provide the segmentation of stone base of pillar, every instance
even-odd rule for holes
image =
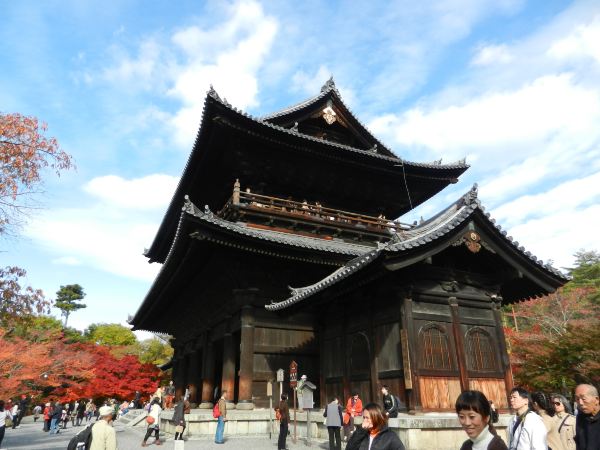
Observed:
[[[226,402],[226,407],[228,410],[231,409],[236,409],[236,404],[232,402]]]
[[[238,410],[253,410],[255,406],[254,403],[247,401],[242,401],[237,403],[236,408]]]
[[[210,402],[203,402],[197,407],[200,409],[212,409],[214,405]]]

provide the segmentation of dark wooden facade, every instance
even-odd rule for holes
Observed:
[[[179,395],[189,386],[192,402],[209,407],[217,390],[227,389],[239,409],[267,405],[266,383],[293,360],[318,387],[322,405],[331,394],[345,397],[358,390],[364,399],[378,400],[380,387],[385,384],[414,410],[449,410],[462,389],[480,389],[502,407],[512,382],[499,310],[502,302],[513,302],[549,293],[565,282],[564,276],[529,255],[494,224],[480,205],[475,188],[426,223],[409,225],[389,220],[431,197],[457,178],[468,167],[462,162],[450,165],[409,163],[396,157],[361,125],[341,100],[332,82],[328,82],[317,97],[258,120],[232,108],[212,91],[208,94],[199,135],[180,183],[147,256],[164,264],[147,296],[131,321],[135,328],[172,334],[174,340],[173,376]]]

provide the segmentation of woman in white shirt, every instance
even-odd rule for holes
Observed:
[[[1,447],[5,432],[6,426],[6,420],[7,418],[12,419],[12,415],[10,411],[6,410],[5,409],[3,400],[0,400],[0,447]]]
[[[456,401],[455,408],[460,423],[469,438],[461,447],[461,450],[507,450],[507,446],[503,441],[496,433],[491,422],[491,407],[490,403],[483,393],[479,391],[465,391],[459,395]]]

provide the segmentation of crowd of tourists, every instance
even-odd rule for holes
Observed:
[[[461,393],[455,403],[457,417],[468,438],[459,450],[600,450],[600,401],[597,388],[587,384],[581,384],[576,387],[573,405],[561,394],[530,393],[519,386],[510,391],[509,402],[513,415],[506,430],[506,442],[499,436],[494,425],[500,417],[494,405],[481,391],[466,391]],[[159,389],[143,404],[138,392],[131,402],[108,400],[98,407],[91,398],[63,404],[59,402],[36,405],[31,408],[34,422],[43,419],[42,431],[57,434],[68,426],[79,427],[93,423],[89,430],[90,450],[117,450],[116,435],[112,421],[132,409],[145,408],[147,428],[141,446],[146,448],[148,439],[154,436],[154,445],[160,445],[160,417],[163,410],[173,408],[172,422],[175,426],[175,440],[182,440],[186,426],[185,417],[191,410],[186,394],[175,404],[175,388],[172,383]],[[404,450],[404,446],[397,434],[388,428],[388,421],[407,409],[398,397],[392,394],[387,386],[381,388],[381,403],[364,404],[356,391],[343,404],[338,397],[332,397],[323,412],[324,422],[328,432],[330,450],[341,450],[344,441],[346,450]],[[30,408],[30,399],[24,395],[15,400],[0,401],[0,447],[7,427],[17,428]],[[224,444],[224,430],[227,419],[227,404],[228,392],[224,389],[214,403],[213,416],[217,421],[215,443]],[[280,426],[278,449],[285,450],[289,429],[290,415],[287,395],[283,393],[275,410]],[[355,426],[359,417],[360,426]]]
[[[583,384],[577,386],[574,399],[575,415],[568,400],[563,395],[538,392],[530,393],[519,386],[511,390],[509,400],[513,414],[506,429],[507,442],[499,436],[494,425],[499,419],[499,415],[493,403],[481,391],[466,391],[461,393],[454,404],[458,420],[468,437],[459,450],[600,450],[600,401],[597,389],[593,385]],[[398,398],[390,393],[388,386],[382,386],[382,404],[370,403],[364,406],[357,392],[352,393],[343,407],[338,397],[332,397],[323,412],[329,439],[329,450],[342,450],[342,429],[344,434],[345,450],[404,450],[404,446],[397,434],[389,430],[388,420],[397,416],[405,408]],[[287,394],[283,394],[276,410],[276,417],[280,423],[278,450],[285,450],[290,420]],[[356,417],[363,418],[360,426],[354,426]]]

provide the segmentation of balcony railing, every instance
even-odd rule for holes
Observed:
[[[382,216],[376,217],[325,207],[318,202],[312,203],[305,201],[301,202],[258,194],[240,190],[239,182],[236,182],[232,196],[219,213],[220,217],[230,220],[237,220],[244,216],[260,217],[264,221],[297,227],[302,226],[317,230],[334,229],[340,232],[353,234],[370,235],[374,237],[388,237],[397,232],[412,229],[411,225],[389,220]]]

